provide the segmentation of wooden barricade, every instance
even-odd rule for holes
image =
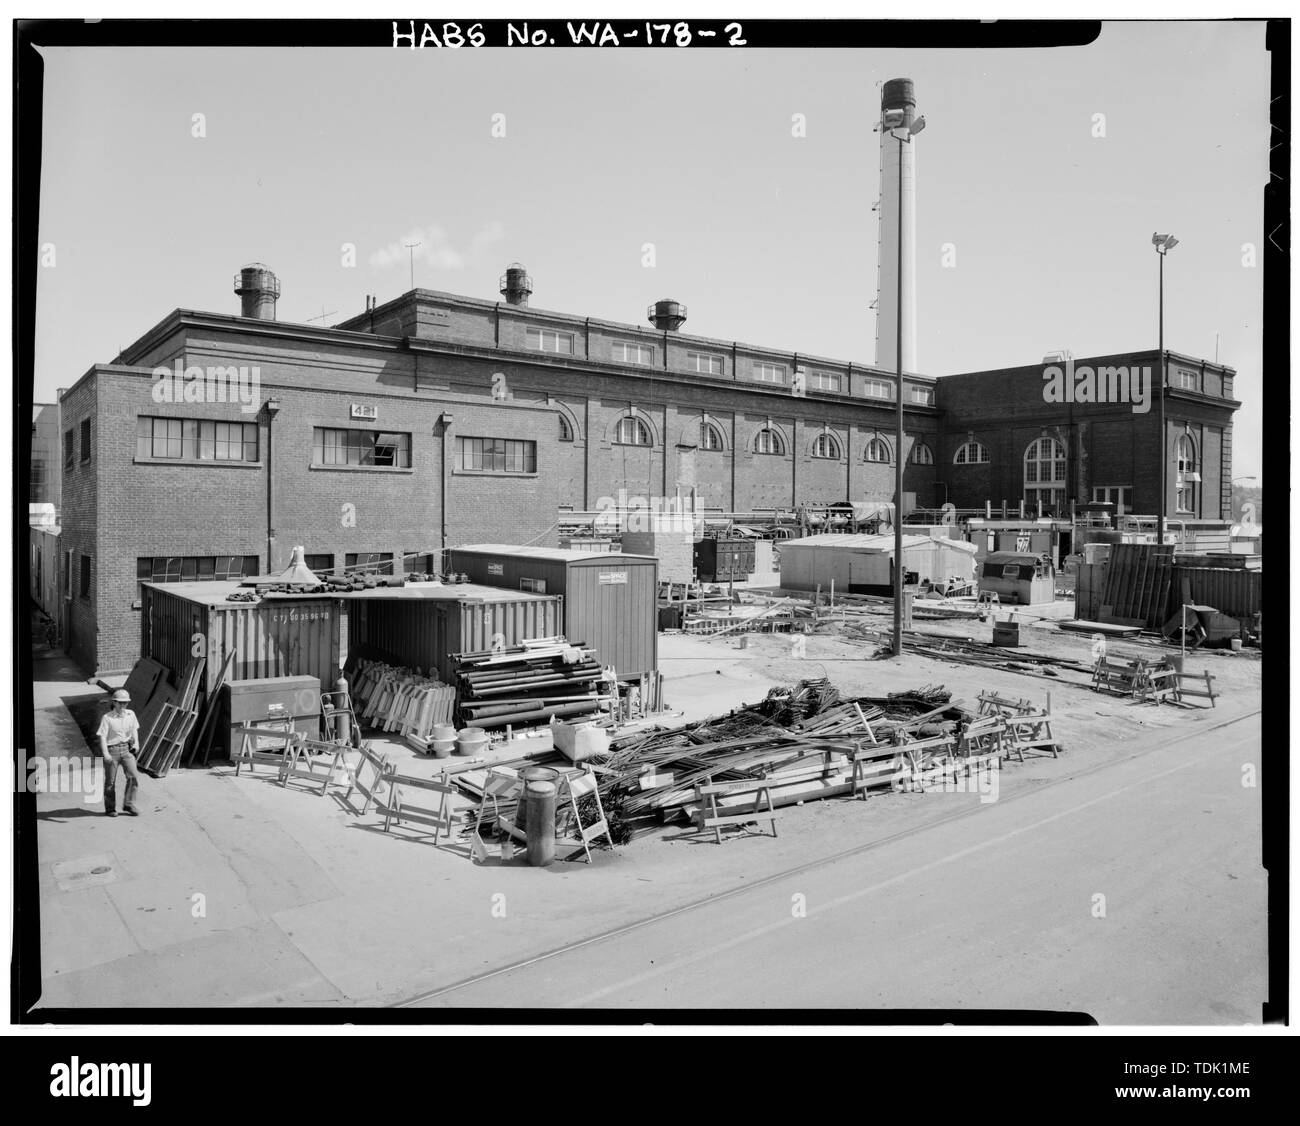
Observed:
[[[563,802],[567,802],[572,813],[577,832],[576,838],[556,838],[555,843],[558,855],[560,849],[568,847],[571,851],[583,850],[587,864],[592,862],[589,842],[603,835],[613,845],[607,820],[599,794],[597,777],[590,769],[584,767],[579,774],[562,773],[557,789],[557,809]],[[584,827],[579,810],[579,799],[592,795],[596,806],[597,819]]]
[[[436,779],[425,779],[400,774],[390,770],[381,777],[390,789],[384,804],[376,803],[376,810],[384,815],[384,832],[388,833],[393,823],[413,822],[433,826],[435,847],[443,833],[450,837],[453,826],[451,812],[448,807],[448,798],[458,793],[458,789],[450,781],[446,770]],[[415,790],[438,795],[437,809],[413,804],[403,795],[403,790]]]
[[[279,770],[290,745],[296,736],[291,719],[262,721],[240,727],[231,728],[232,733],[241,737],[240,749],[235,760],[235,772],[237,777],[243,766],[247,764],[251,772],[255,764],[273,765]],[[278,751],[270,752],[263,749],[263,740],[279,745]]]
[[[349,782],[348,787],[343,796],[345,801],[349,800],[354,791],[359,791],[366,797],[361,810],[361,815],[366,815],[372,803],[377,803],[376,793],[387,786],[386,779],[390,771],[390,761],[388,756],[375,753],[367,742],[358,749],[359,759],[356,763],[348,763]]]
[[[1213,685],[1214,678],[1210,672],[1196,673],[1177,673],[1177,693],[1176,698],[1180,701],[1185,697],[1209,698],[1212,707],[1216,707],[1217,694],[1214,690]],[[1204,683],[1204,691],[1197,687],[1191,687]]]
[[[902,779],[908,772],[907,758],[901,746],[872,742],[855,744],[851,757],[852,769],[850,795],[866,797],[866,790],[880,787],[887,782],[892,790],[900,788]]]
[[[299,735],[287,745],[282,762],[279,778],[281,786],[287,788],[288,784],[295,779],[308,780],[313,786],[320,785],[318,796],[325,796],[330,784],[350,785],[352,777],[352,766],[347,762],[346,755],[350,748],[343,744],[323,742]],[[341,768],[346,776],[341,780],[336,779],[335,772]]]
[[[752,779],[717,783],[710,781],[695,784],[696,799],[705,803],[699,822],[701,829],[713,829],[716,843],[722,844],[721,826],[732,824],[742,824],[754,821],[770,821],[773,838],[777,836],[776,822],[779,815],[775,813],[769,781]],[[720,813],[717,801],[719,796],[752,792],[754,796],[754,810],[728,814]],[[765,811],[762,807],[764,799],[768,805]]]

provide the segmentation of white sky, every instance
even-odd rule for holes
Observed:
[[[878,169],[875,134],[881,80],[911,76],[929,128],[917,140],[919,368],[933,375],[1039,362],[1044,353],[1068,347],[1078,356],[1156,347],[1156,228],[1180,237],[1166,268],[1166,347],[1194,355],[1220,359],[1238,368],[1234,475],[1260,475],[1262,267],[1243,267],[1243,243],[1262,246],[1262,189],[1267,177],[1269,66],[1262,23],[1110,23],[1093,46],[1048,51],[728,50],[48,50],[40,240],[55,244],[58,265],[40,271],[35,399],[46,401],[179,306],[237,313],[231,277],[247,260],[267,261],[282,279],[281,320],[335,323],[363,309],[366,292],[387,300],[410,287],[404,241],[423,240],[414,265],[416,284],[493,300],[504,265],[520,259],[535,279],[534,306],[640,324],[648,302],[668,295],[689,304],[687,331],[867,363],[874,359]],[[341,244],[357,244],[357,267],[341,266]],[[206,138],[191,137],[192,114],[206,115]],[[791,137],[793,113],[806,115],[807,137]],[[956,268],[941,267],[943,244],[956,246]],[[495,113],[506,115],[506,138],[490,136]],[[656,267],[641,266],[645,242],[656,245]],[[1105,138],[1092,137],[1094,114],[1105,114]]]

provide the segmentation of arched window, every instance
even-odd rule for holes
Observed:
[[[839,460],[841,456],[840,444],[835,435],[827,430],[816,436],[812,446],[811,457],[818,458]]]
[[[1176,463],[1176,506],[1178,511],[1190,513],[1195,511],[1196,485],[1199,481],[1199,474],[1196,469],[1196,459],[1194,443],[1189,435],[1183,434],[1174,443],[1174,455]]]
[[[864,453],[864,460],[868,462],[889,463],[892,459],[889,445],[883,438],[875,437],[867,442]]]
[[[559,440],[565,442],[573,442],[573,431],[568,419],[563,413],[558,414],[559,426]]]
[[[617,426],[614,440],[615,444],[639,446],[650,446],[652,442],[649,429],[641,419],[633,415],[627,415],[620,419]]]
[[[722,451],[725,447],[722,433],[717,425],[707,420],[702,420],[700,426],[699,449],[709,451]]]
[[[1067,464],[1066,449],[1062,443],[1051,437],[1041,437],[1030,442],[1024,456],[1024,479],[1025,499],[1028,504],[1037,506],[1040,515],[1049,509],[1055,511],[1063,504],[1067,477]]]
[[[757,432],[754,441],[754,452],[758,454],[784,455],[784,440],[778,431],[771,427],[764,427]]]
[[[923,465],[932,465],[934,461],[933,453],[930,447],[925,443],[917,440],[912,447],[911,459],[913,463]]]
[[[954,464],[960,465],[967,464],[980,464],[989,463],[991,459],[987,449],[982,443],[975,441],[969,441],[957,449],[954,459]]]

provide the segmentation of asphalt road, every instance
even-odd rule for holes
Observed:
[[[1266,987],[1266,873],[1261,865],[1260,788],[1242,785],[1244,764],[1260,766],[1261,731],[1257,715],[1016,797],[982,806],[973,814],[774,881],[406,1002],[420,1007],[924,1009],[1010,1009],[1085,1014],[1106,1025],[1258,1023]],[[745,840],[720,847],[764,847]]]

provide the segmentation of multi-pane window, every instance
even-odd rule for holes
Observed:
[[[1107,502],[1116,504],[1115,514],[1121,516],[1126,514],[1131,508],[1130,495],[1132,486],[1095,486],[1092,490],[1092,500],[1099,503]]]
[[[411,468],[410,433],[404,433],[316,427],[313,431],[313,466],[351,466],[405,468]]]
[[[863,389],[864,396],[883,399],[893,399],[893,384],[887,381],[875,379],[864,380]]]
[[[969,441],[957,449],[954,459],[954,464],[960,465],[967,464],[980,464],[989,463],[991,459],[988,450],[982,443],[975,441]]]
[[[64,432],[64,468],[69,470],[73,468],[75,457],[75,434],[74,430],[70,429]]]
[[[1195,512],[1195,486],[1199,479],[1199,474],[1196,469],[1195,449],[1191,438],[1186,433],[1177,439],[1174,446],[1174,454],[1176,462],[1176,505],[1179,512]]]
[[[91,424],[90,419],[84,419],[80,424],[80,460],[84,463],[90,461],[91,457]]]
[[[891,452],[888,444],[883,438],[875,437],[867,442],[864,452],[864,460],[868,462],[887,463],[891,462]]]
[[[259,571],[259,557],[255,555],[220,555],[197,557],[137,557],[137,581],[162,583],[202,581],[228,581],[257,575]]]
[[[652,442],[650,431],[644,421],[633,415],[627,415],[620,419],[616,427],[614,439],[615,444],[642,446],[650,446]]]
[[[1064,485],[1066,481],[1066,454],[1064,445],[1054,438],[1043,437],[1030,442],[1025,455],[1025,485]]]
[[[654,363],[654,347],[634,342],[624,342],[620,341],[613,344],[612,352],[614,361],[649,366]]]
[[[258,458],[258,429],[255,423],[226,422],[141,416],[137,419],[136,458],[156,458],[256,462]]]
[[[572,427],[569,421],[563,413],[558,415],[559,427],[559,440],[565,442],[572,442],[574,437]]]
[[[754,452],[758,454],[784,455],[785,450],[783,437],[773,427],[764,427],[756,434],[754,442]]]
[[[931,465],[934,461],[933,453],[930,447],[924,442],[918,441],[913,444],[911,459],[913,463],[923,465]]]
[[[1194,371],[1179,368],[1173,370],[1170,383],[1173,388],[1185,389],[1194,391],[1198,390],[1198,374]]]
[[[691,370],[705,374],[719,375],[723,374],[723,358],[718,355],[695,352],[687,352],[687,367]]]
[[[318,575],[332,573],[334,569],[334,554],[304,554],[304,561],[307,568]]]
[[[785,383],[786,369],[784,365],[773,363],[756,361],[753,365],[753,375],[757,381],[773,383]]]
[[[520,474],[536,472],[536,445],[534,441],[497,438],[462,437],[458,439],[459,449],[459,465],[462,470],[491,473]]]
[[[715,451],[720,451],[724,449],[724,440],[721,432],[717,425],[709,421],[705,420],[701,422],[699,448],[704,450]]]
[[[809,374],[807,385],[810,389],[837,392],[841,390],[842,381],[839,373],[821,370],[814,370]]]
[[[436,574],[434,554],[425,552],[405,552],[403,556],[405,573]]]
[[[371,553],[346,553],[345,558],[345,570],[351,574],[370,572],[386,575],[393,575],[393,557],[392,553],[369,552]]]
[[[572,333],[548,329],[530,327],[526,331],[526,340],[528,349],[561,354],[573,354],[574,337]]]
[[[933,400],[933,389],[928,387],[920,387],[914,386],[910,388],[910,401],[915,404],[930,405]]]
[[[829,432],[823,432],[817,436],[813,443],[811,456],[815,458],[833,459],[838,460],[841,455],[839,442],[835,435]]]

